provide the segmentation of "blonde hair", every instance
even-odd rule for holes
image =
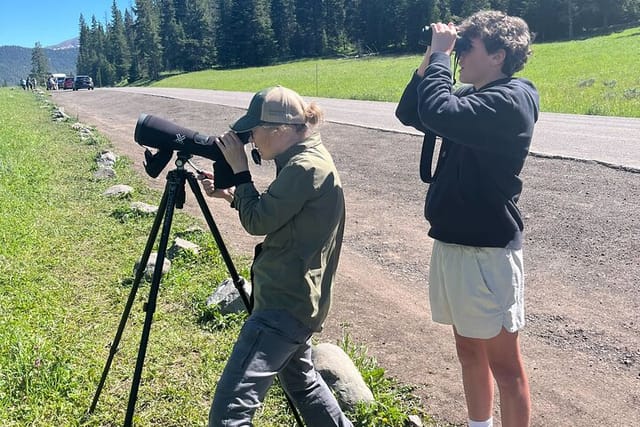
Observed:
[[[324,112],[315,102],[311,102],[305,106],[305,124],[281,125],[288,127],[292,127],[297,133],[304,132],[309,129],[312,129],[318,126],[324,122]]]

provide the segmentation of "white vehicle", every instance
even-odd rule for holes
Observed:
[[[66,77],[66,74],[62,73],[52,73],[52,75],[56,82],[59,90],[62,90],[63,88],[64,81]]]

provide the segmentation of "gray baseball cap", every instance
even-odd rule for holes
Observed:
[[[237,133],[247,132],[262,124],[306,124],[306,119],[305,112],[306,104],[299,94],[292,90],[281,86],[276,86],[261,90],[253,96],[246,114],[240,118],[230,126],[233,131]]]

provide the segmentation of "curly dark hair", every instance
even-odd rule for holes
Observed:
[[[483,41],[488,53],[494,53],[503,48],[506,54],[502,70],[506,75],[510,76],[523,69],[526,62],[531,54],[530,46],[532,39],[527,23],[521,18],[508,15],[500,11],[487,10],[476,13],[464,20],[458,28],[460,36],[472,39],[479,38]]]

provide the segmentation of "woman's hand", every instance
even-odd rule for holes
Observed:
[[[217,139],[216,142],[222,153],[235,174],[249,170],[247,158],[243,143],[234,132],[227,132]]]
[[[232,187],[224,189],[216,189],[214,185],[214,175],[208,172],[203,171],[198,177],[206,194],[210,197],[218,198],[222,198],[226,200],[230,203],[233,201],[234,195],[235,187]]]

